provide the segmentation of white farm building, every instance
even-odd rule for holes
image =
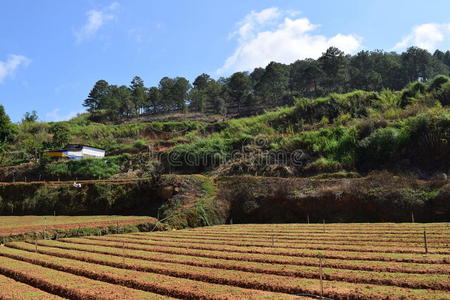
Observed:
[[[96,158],[101,158],[105,157],[105,150],[103,149],[93,147],[85,145],[77,144],[70,144],[60,150],[50,151],[44,152],[44,156],[65,158],[70,159]]]

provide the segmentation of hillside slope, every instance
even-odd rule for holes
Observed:
[[[357,91],[314,99],[296,99],[296,104],[252,117],[224,120],[217,119],[138,122],[115,124],[103,124],[91,122],[88,115],[83,115],[66,122],[53,123],[23,122],[18,125],[15,139],[11,141],[3,153],[0,180],[8,183],[0,187],[0,212],[7,215],[12,211],[19,213],[51,213],[57,205],[64,213],[79,214],[137,213],[156,216],[160,210],[173,212],[180,208],[196,208],[173,223],[182,227],[224,222],[240,217],[242,208],[220,212],[228,206],[240,201],[246,206],[257,206],[255,214],[244,217],[242,221],[266,222],[271,220],[300,222],[309,212],[303,208],[293,209],[297,201],[315,202],[332,209],[313,218],[324,218],[336,221],[397,221],[411,219],[411,212],[426,221],[443,220],[449,217],[447,174],[450,169],[450,79],[440,75],[427,83],[416,82],[397,92],[386,90],[379,92]],[[64,139],[68,142],[86,144],[106,148],[107,158],[73,161],[39,159],[39,149],[55,146]],[[302,187],[266,202],[265,198],[284,186],[288,190],[302,180],[321,182],[320,186]],[[258,183],[265,183],[271,191],[258,201]],[[296,212],[294,217],[279,213],[271,219],[264,211],[271,210]],[[72,188],[71,181],[90,180],[79,190]],[[247,184],[242,191],[237,188],[241,180]],[[188,175],[203,174],[199,176],[177,177],[168,174]],[[46,184],[67,180],[67,185]],[[247,203],[241,192],[254,199]],[[287,201],[288,207],[281,206],[278,201]],[[386,183],[376,174],[385,174]],[[293,182],[278,178],[297,178]],[[180,200],[175,194],[187,196]],[[106,179],[112,182],[97,181]]]

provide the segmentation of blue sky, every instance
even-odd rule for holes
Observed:
[[[239,70],[249,70],[257,66],[264,66],[272,60],[288,63],[306,57],[316,58],[330,45],[337,46],[349,54],[364,49],[380,49],[401,51],[410,45],[417,45],[432,51],[436,48],[450,50],[450,1],[387,1],[383,0],[325,1],[290,1],[248,0],[244,1],[192,0],[159,0],[107,1],[85,0],[69,1],[47,0],[34,1],[24,0],[1,0],[0,8],[0,101],[14,122],[20,121],[25,112],[36,110],[41,120],[52,121],[67,119],[84,110],[81,104],[97,80],[104,79],[113,84],[128,84],[134,75],[140,75],[148,86],[156,85],[163,76],[183,76],[192,81],[198,75],[204,72],[218,78]]]

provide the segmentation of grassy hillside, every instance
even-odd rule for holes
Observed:
[[[450,159],[450,113],[450,82],[448,77],[438,76],[428,83],[415,82],[399,92],[387,90],[380,92],[355,91],[347,94],[331,94],[326,97],[314,99],[297,98],[295,106],[282,108],[252,117],[211,122],[193,121],[171,121],[143,122],[108,125],[90,122],[86,114],[66,122],[53,123],[23,122],[18,125],[17,138],[3,154],[3,166],[29,162],[24,168],[1,167],[0,174],[3,180],[45,179],[108,178],[116,176],[140,176],[143,172],[157,169],[161,172],[192,173],[212,172],[216,174],[243,174],[277,176],[312,176],[327,173],[357,172],[364,174],[373,170],[387,169],[396,172],[415,173],[422,177],[430,177],[439,172],[448,172]],[[65,125],[68,142],[88,144],[106,149],[108,157],[103,160],[56,162],[36,159],[43,149],[54,147],[54,127]]]
[[[16,137],[3,150],[0,181],[17,183],[0,185],[0,213],[5,214],[51,214],[55,209],[60,214],[148,214],[165,218],[176,227],[194,226],[224,223],[234,217],[241,221],[267,222],[273,217],[278,221],[300,222],[310,212],[318,219],[325,217],[337,221],[396,221],[409,219],[414,212],[419,220],[444,220],[449,217],[450,210],[445,201],[448,190],[446,174],[450,171],[450,78],[439,75],[428,83],[416,82],[397,92],[386,90],[379,92],[356,91],[313,99],[298,98],[293,106],[280,108],[257,116],[236,119],[220,120],[214,118],[168,121],[164,120],[113,124],[101,124],[89,121],[89,115],[82,115],[67,122],[49,123],[24,121],[16,126]],[[103,159],[68,160],[52,160],[39,158],[42,150],[56,147],[64,142],[81,143],[105,148],[108,156]],[[111,182],[92,182],[77,190],[72,187],[71,181],[100,179]],[[297,178],[317,183],[310,185],[288,183],[277,177]],[[318,213],[317,202],[333,209]],[[277,214],[269,216],[265,212],[274,208],[281,209]],[[282,189],[285,184],[298,186],[298,190]],[[262,191],[258,183],[264,182],[270,190]],[[68,181],[63,184],[41,184],[50,181]],[[259,207],[246,215],[249,205]],[[292,216],[285,215],[283,211],[297,212]],[[194,175],[178,177],[169,174]],[[357,204],[360,210],[352,209]],[[263,177],[273,177],[273,181]]]
[[[449,109],[450,83],[446,77],[438,77],[429,83],[414,83],[401,92],[384,91],[379,93],[360,91],[343,94],[332,94],[327,97],[315,99],[298,99],[295,106],[281,109],[254,117],[230,120],[223,123],[219,131],[206,135],[193,135],[189,143],[178,145],[168,151],[176,159],[177,168],[186,172],[213,171],[228,174],[246,174],[276,176],[309,176],[318,174],[351,171],[366,173],[372,170],[387,169],[397,172],[414,172],[422,176],[431,176],[437,172],[448,172],[450,165],[450,143],[450,118]],[[193,165],[192,157],[201,162]]]

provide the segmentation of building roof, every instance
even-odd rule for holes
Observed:
[[[68,144],[61,150],[80,150],[84,147],[87,147],[92,148],[98,150],[105,151],[105,149],[103,149],[87,145],[81,144]]]

